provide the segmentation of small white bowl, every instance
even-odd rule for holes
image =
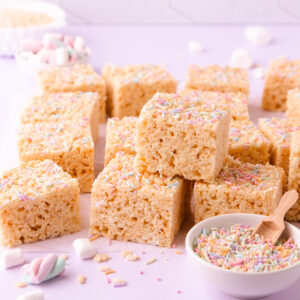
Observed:
[[[226,294],[240,298],[250,299],[264,297],[282,290],[288,287],[297,281],[300,277],[300,262],[288,267],[275,271],[266,272],[262,273],[244,272],[223,269],[207,262],[198,256],[193,250],[193,241],[201,232],[204,228],[208,229],[212,227],[229,227],[237,223],[240,223],[254,227],[266,216],[251,214],[229,214],[214,217],[207,219],[195,225],[188,233],[185,241],[186,249],[191,266],[204,278],[208,280],[212,284]],[[283,234],[284,238],[292,237],[297,244],[300,245],[300,231],[297,227],[285,222],[286,228]]]
[[[0,11],[3,9],[15,9],[28,11],[35,12],[45,13],[54,19],[52,23],[37,26],[25,27],[4,28],[0,27],[0,55],[4,55],[9,56],[14,55],[17,50],[20,49],[23,40],[30,38],[38,38],[43,36],[46,32],[60,31],[66,24],[66,18],[65,11],[58,5],[51,3],[43,1],[31,0],[24,0],[20,1],[14,0],[8,0],[4,1],[0,1]]]

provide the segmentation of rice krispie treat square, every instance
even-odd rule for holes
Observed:
[[[90,192],[94,177],[94,145],[89,126],[83,126],[80,124],[68,121],[63,121],[58,124],[54,122],[27,123],[22,125],[19,134],[18,148],[20,160],[26,162],[33,160],[38,160],[51,159],[61,167],[73,177],[78,179],[81,192]]]
[[[185,87],[189,89],[196,89],[204,91],[227,92],[232,92],[236,93],[239,92],[244,93],[247,97],[249,93],[249,87],[248,72],[246,69],[236,68],[228,67],[230,66],[222,67],[217,65],[203,66],[194,65],[190,65],[187,74],[185,83]]]
[[[296,88],[300,88],[300,60],[289,60],[285,58],[281,58],[270,61],[267,71],[265,80],[264,91],[262,101],[262,108],[266,110],[275,111],[286,111],[286,103],[288,90]]]
[[[264,164],[269,163],[270,159],[270,142],[258,129],[251,121],[243,123],[239,122],[231,122],[230,130],[229,135],[229,145],[228,154],[242,162],[256,164]]]
[[[66,120],[77,122],[85,127],[89,123],[94,141],[95,142],[98,137],[99,105],[99,94],[90,92],[84,93],[78,92],[76,93],[56,93],[46,94],[39,96],[34,96],[31,101],[31,102],[23,111],[21,117],[21,123],[26,124],[24,123],[50,122],[60,122]]]
[[[294,189],[300,194],[300,131],[296,131],[291,134],[290,150],[289,169],[288,184],[288,188],[289,190]],[[298,196],[298,200],[296,204],[290,209],[286,215],[286,219],[290,220],[291,221],[299,221],[300,219],[300,200]]]
[[[284,173],[282,169],[274,166],[268,165],[242,163],[233,159],[229,156],[226,160],[224,166],[213,183],[207,183],[200,181],[196,181],[194,187],[193,195],[195,215],[195,223],[204,219],[218,215],[233,213],[251,213],[269,215],[275,210],[282,195],[282,188]]]
[[[177,81],[166,69],[159,65],[147,64],[142,64],[140,65],[127,65],[121,68],[113,65],[105,65],[102,71],[107,87],[107,109],[109,116],[121,118],[125,116],[138,116],[144,104],[153,97],[156,92],[164,92],[169,93],[176,92],[177,88]]]
[[[289,128],[285,119],[273,118],[260,118],[259,121],[259,129],[271,143],[271,153],[270,151],[271,157],[271,164],[281,167],[285,170],[286,175],[288,175],[289,164],[290,148],[290,133]]]
[[[289,126],[300,126],[300,90],[298,89],[292,89],[294,90],[289,90],[287,96],[287,107],[286,116],[287,122]]]
[[[186,181],[178,177],[169,178],[159,174],[140,173],[135,170],[133,165],[134,161],[134,155],[119,152],[115,156],[98,176],[93,185],[92,192],[92,198],[90,214],[90,234],[96,234],[112,239],[137,242],[169,247],[171,246],[175,235],[178,231],[184,214],[184,207],[187,189]]]
[[[228,137],[231,115],[227,105],[197,102],[187,97],[185,98],[177,94],[156,93],[152,99],[143,107],[142,111],[137,123],[136,152],[135,167],[139,170],[146,170],[151,173],[158,172],[169,177],[177,175],[180,175],[189,180],[198,180],[212,181],[217,175],[222,167],[228,151]]]
[[[37,79],[37,91],[41,94],[47,93],[68,92],[97,92],[99,95],[99,122],[104,123],[106,119],[106,95],[105,82],[103,78],[97,73],[94,70],[90,65],[77,64],[72,67],[57,67],[39,72]]]
[[[112,118],[108,119],[106,130],[106,134],[105,157],[105,167],[111,159],[115,157],[118,152],[122,152],[135,155],[136,154],[135,149],[135,141],[136,131],[137,117],[125,117],[121,119],[116,118]]]
[[[78,181],[74,179],[51,160],[45,160],[43,161],[31,161],[27,163],[21,163],[19,167],[5,172],[0,176],[0,240],[1,244],[8,247],[13,247],[21,244],[34,242],[76,232],[80,230],[81,226],[79,191]]]
[[[227,104],[231,111],[232,121],[241,121],[239,122],[249,121],[248,104],[248,98],[242,93],[231,93],[213,92],[196,90],[188,89],[183,90],[178,93],[185,98],[192,99],[194,101],[206,103],[206,102],[220,104]]]

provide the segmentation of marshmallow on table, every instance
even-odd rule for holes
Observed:
[[[1,265],[5,268],[10,268],[19,265],[23,264],[25,260],[21,249],[19,248],[14,249],[8,250],[2,253],[0,257],[1,263]]]
[[[93,257],[97,254],[97,250],[93,244],[89,239],[85,238],[80,238],[82,239],[78,239],[74,240],[73,245],[74,248],[78,256],[82,259],[89,259]]]
[[[188,44],[188,48],[191,53],[198,53],[203,52],[204,48],[203,45],[195,41],[190,41]]]
[[[258,26],[250,26],[245,29],[245,37],[250,41],[259,45],[265,45],[269,44],[271,40],[271,36],[269,32],[269,31],[262,27]]]
[[[55,50],[56,61],[57,65],[62,66],[66,64],[69,60],[69,57],[67,49],[63,47],[60,47]]]
[[[37,290],[34,290],[25,294],[21,295],[17,297],[17,300],[44,300],[44,292],[41,290],[35,289]]]
[[[253,72],[253,76],[256,78],[263,78],[265,75],[265,68],[261,67],[258,67],[254,69]]]
[[[79,36],[78,35],[75,39],[74,44],[74,49],[78,51],[82,51],[84,49],[85,45],[83,38]]]
[[[251,58],[247,50],[245,49],[239,48],[235,50],[234,50],[233,54],[232,52],[230,63],[231,67],[240,68],[249,68],[251,67],[253,63]]]

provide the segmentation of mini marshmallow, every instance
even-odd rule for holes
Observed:
[[[204,48],[203,45],[195,41],[190,41],[188,44],[188,48],[191,53],[199,53],[203,52]]]
[[[82,51],[84,48],[85,44],[83,38],[79,36],[78,35],[75,39],[74,44],[74,49],[78,51]]]
[[[265,75],[265,68],[261,67],[258,67],[254,69],[253,72],[253,76],[256,78],[263,78]]]
[[[251,67],[253,63],[251,58],[247,50],[245,49],[239,48],[235,50],[234,50],[233,54],[232,52],[230,63],[231,67],[240,68],[249,68]]]
[[[269,32],[269,31],[262,27],[258,26],[250,26],[245,29],[245,37],[250,41],[259,45],[265,45],[269,44],[271,40],[271,36]]]
[[[2,253],[0,257],[1,263],[4,268],[9,268],[23,264],[25,260],[21,249],[20,248],[16,248],[16,249],[9,250]]]
[[[55,53],[56,61],[57,65],[61,66],[65,65],[69,61],[69,57],[67,49],[63,47],[62,47],[55,49]]]
[[[40,40],[34,39],[27,39],[22,42],[22,48],[23,50],[31,52],[35,54],[41,50],[43,46],[42,42]]]
[[[74,240],[73,245],[74,248],[78,256],[82,259],[89,259],[93,257],[97,254],[97,250],[90,240],[86,238],[80,238],[82,239],[78,239]]]
[[[34,290],[25,294],[21,295],[17,297],[17,300],[43,300],[45,299],[44,294],[45,293],[41,290],[35,289],[37,290]]]

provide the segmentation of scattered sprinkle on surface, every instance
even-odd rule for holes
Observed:
[[[15,286],[18,288],[23,288],[27,287],[27,283],[22,281],[18,281],[20,282],[16,282]]]
[[[242,224],[236,224],[228,228],[212,228],[209,230],[203,229],[200,235],[194,240],[193,247],[195,253],[204,260],[214,265],[228,270],[232,270],[244,272],[265,272],[279,270],[294,264],[300,261],[300,249],[292,239],[287,240],[279,240],[274,246],[270,240],[266,240],[258,235],[252,236],[253,228]]]
[[[149,260],[146,262],[146,265],[148,265],[152,264],[158,260],[155,258],[153,258]]]
[[[112,281],[114,287],[122,287],[127,286],[127,281],[123,279],[119,278],[113,278]]]

